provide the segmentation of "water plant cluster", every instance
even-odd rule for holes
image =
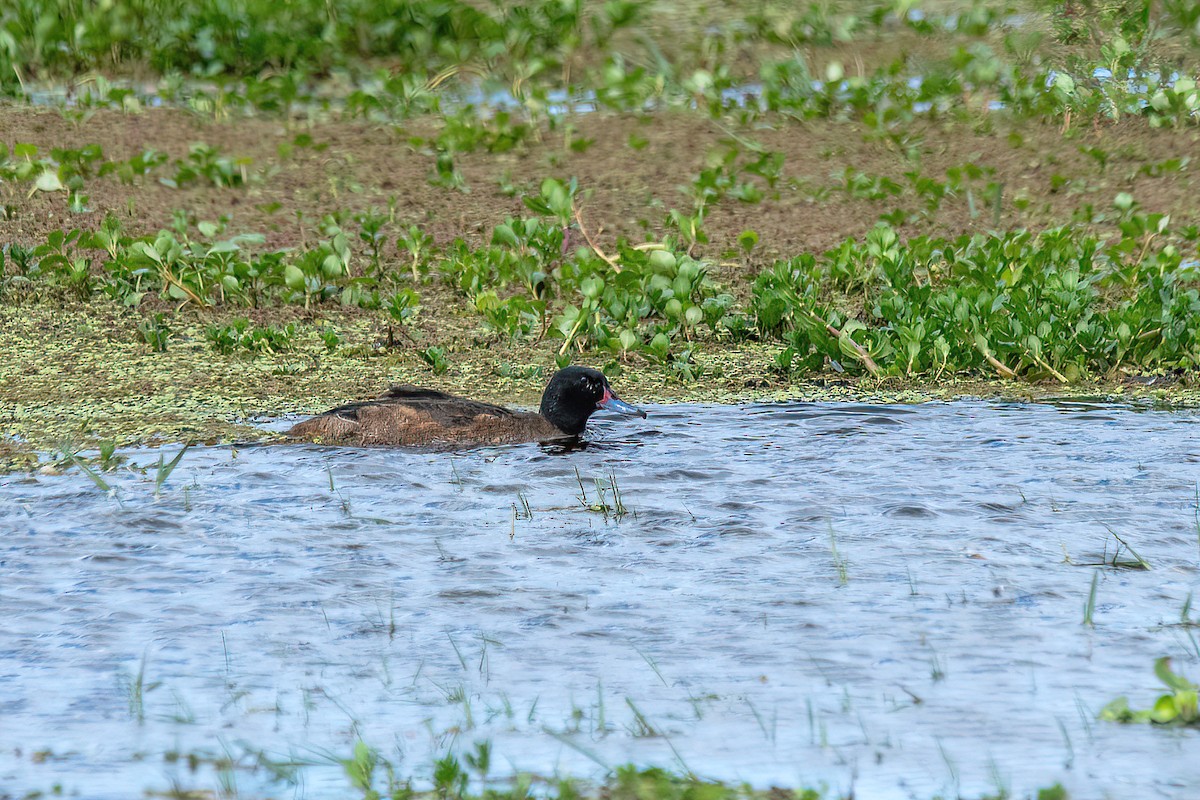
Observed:
[[[1185,677],[1173,671],[1169,659],[1164,657],[1157,660],[1154,667],[1155,674],[1169,691],[1159,696],[1151,708],[1140,710],[1130,708],[1127,698],[1119,697],[1105,706],[1100,715],[1101,719],[1125,723],[1151,723],[1163,725],[1188,726],[1200,726],[1200,711],[1197,704],[1200,688]]]
[[[452,755],[436,761],[432,771],[431,790],[415,791],[411,782],[397,780],[394,766],[361,740],[356,746],[353,756],[342,761],[348,779],[366,800],[414,800],[425,797],[435,797],[444,800],[474,800],[479,797],[500,800],[519,800],[533,796],[542,796],[559,800],[587,800],[591,798],[610,798],[614,800],[761,800],[765,798],[796,800],[817,800],[854,797],[854,792],[846,793],[815,788],[756,790],[750,786],[703,779],[690,772],[628,765],[616,767],[602,783],[586,782],[568,777],[547,781],[525,773],[502,783],[489,778],[493,756],[490,742],[477,742],[474,750],[465,754],[463,761]],[[1060,784],[1037,790],[1030,800],[1067,800],[1068,794]],[[979,800],[1003,800],[1011,795],[1002,790]],[[477,791],[472,788],[477,784],[485,788]]]
[[[1120,369],[1193,369],[1200,361],[1198,263],[1183,264],[1180,248],[1168,245],[1152,253],[1140,243],[1166,230],[1168,219],[1135,217],[1129,221],[1127,238],[1107,246],[1073,228],[967,236],[954,240],[920,237],[903,243],[887,224],[875,228],[864,242],[848,241],[818,257],[807,255],[776,263],[756,278],[752,299],[753,321],[761,332],[781,337],[788,345],[776,358],[780,370],[819,370],[828,359],[876,376],[927,374],[973,370],[1010,378],[1022,375],[1049,377],[1062,383],[1110,374]],[[1194,242],[1200,231],[1188,229],[1187,240]]]
[[[783,376],[834,368],[876,376],[933,377],[966,372],[1072,381],[1110,376],[1118,370],[1193,369],[1200,361],[1200,265],[1184,257],[1200,240],[1200,227],[1173,229],[1164,215],[1139,213],[1130,198],[1119,198],[1121,239],[1108,243],[1075,226],[1042,231],[991,232],[949,239],[921,236],[904,241],[883,221],[863,241],[848,239],[833,249],[775,261],[760,272],[746,292],[711,277],[712,261],[691,256],[684,236],[638,245],[622,239],[610,254],[589,243],[574,224],[576,183],[546,178],[537,194],[523,199],[534,214],[497,224],[485,244],[474,246],[461,237],[441,249],[416,225],[382,244],[385,216],[368,214],[349,220],[328,214],[305,248],[269,249],[260,233],[228,236],[220,223],[186,223],[144,238],[128,235],[112,214],[93,232],[55,230],[36,247],[9,246],[3,292],[10,297],[49,291],[84,301],[99,293],[124,306],[139,306],[149,293],[182,306],[255,308],[275,304],[311,307],[325,303],[375,311],[381,319],[402,329],[416,319],[425,285],[436,281],[454,292],[493,335],[513,340],[556,339],[560,365],[581,353],[627,360],[632,354],[667,365],[675,377],[695,379],[691,343],[760,339],[783,343],[774,364]],[[286,329],[250,331],[241,323],[209,330],[209,339],[220,353],[281,351],[290,337]],[[166,350],[161,312],[141,329],[149,345]],[[412,256],[405,270],[385,268],[379,252],[386,247]]]
[[[945,114],[963,106],[1004,107],[1015,113],[1053,116],[1144,116],[1154,125],[1194,124],[1200,111],[1195,75],[1161,52],[1164,38],[1185,45],[1197,42],[1197,13],[1191,3],[1133,1],[1076,10],[1071,2],[971,3],[969,10],[925,10],[910,0],[879,0],[867,3],[750,4],[714,24],[695,24],[685,48],[641,34],[651,12],[629,0],[593,4],[575,0],[480,6],[458,0],[397,0],[349,3],[335,12],[323,2],[304,0],[283,16],[272,2],[231,4],[206,0],[173,3],[139,0],[108,8],[35,0],[21,0],[0,11],[0,92],[19,97],[34,94],[39,86],[83,74],[120,76],[144,69],[159,77],[151,92],[98,79],[80,93],[83,107],[181,101],[218,115],[240,109],[283,113],[310,106],[395,119],[442,110],[440,88],[454,80],[468,101],[480,85],[513,87],[513,105],[541,119],[555,106],[574,101],[621,111],[638,111],[657,105],[687,106],[713,113],[779,113],[798,118],[851,114],[885,128],[907,121],[915,114]],[[875,40],[899,34],[930,42],[949,33],[964,37],[967,42],[918,65],[908,55],[856,70],[833,58],[820,70],[798,48]],[[1055,64],[1039,56],[1051,44],[1068,45]],[[1031,24],[1030,15],[1049,16],[1053,26]]]

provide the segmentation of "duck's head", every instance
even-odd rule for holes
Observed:
[[[601,408],[628,415],[634,415],[646,418],[645,412],[622,401],[612,390],[605,376],[597,370],[584,367],[573,366],[562,369],[553,375],[543,394],[540,409],[541,415],[565,433],[573,436],[582,433],[591,414]]]

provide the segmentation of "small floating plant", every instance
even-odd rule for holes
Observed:
[[[1200,726],[1200,711],[1198,707],[1200,687],[1173,671],[1168,656],[1155,661],[1155,674],[1170,691],[1159,696],[1151,708],[1138,710],[1130,708],[1127,697],[1121,696],[1109,703],[1100,711],[1100,719],[1124,723],[1149,723],[1167,725]]]

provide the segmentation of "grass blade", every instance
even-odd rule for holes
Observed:
[[[171,461],[164,463],[164,458],[160,453],[155,482],[156,486],[155,491],[156,495],[160,493],[164,483],[180,462],[183,456],[192,445],[192,442],[187,442]]]

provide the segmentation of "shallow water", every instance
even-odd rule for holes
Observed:
[[[147,790],[215,788],[231,781],[243,796],[345,798],[351,786],[331,759],[348,757],[360,736],[407,775],[427,776],[432,758],[491,739],[497,772],[592,775],[629,760],[766,785],[824,785],[869,799],[1029,790],[1061,780],[1076,797],[1197,797],[1200,732],[1098,723],[1095,711],[1118,694],[1145,708],[1158,693],[1152,661],[1169,654],[1181,672],[1200,678],[1195,631],[1172,624],[1200,580],[1196,509],[1200,462],[1197,414],[1075,404],[1030,406],[962,402],[902,407],[809,404],[653,407],[649,421],[596,418],[589,447],[568,452],[525,446],[445,454],[291,446],[191,449],[156,499],[153,474],[108,473],[109,494],[80,474],[0,477],[0,797],[61,786],[89,798],[128,798]],[[1080,623],[1097,561],[1114,556],[1115,531],[1154,569],[1100,569],[1093,629]],[[233,758],[239,767],[226,775],[165,757],[169,752]],[[307,762],[283,781],[254,765],[258,754]],[[596,481],[614,477],[627,513],[600,510]],[[128,453],[143,466],[157,463],[157,453]]]

